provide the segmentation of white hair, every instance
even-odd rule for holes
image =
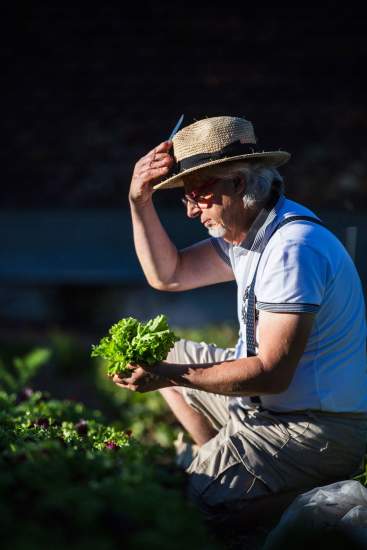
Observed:
[[[252,208],[265,201],[270,194],[272,187],[276,186],[279,191],[283,193],[284,187],[284,180],[276,168],[272,167],[264,167],[264,165],[242,161],[234,163],[230,166],[222,166],[215,172],[224,180],[233,181],[235,178],[244,177],[245,181],[245,188],[243,197],[243,201],[245,208]]]
[[[272,167],[264,168],[254,168],[248,167],[245,174],[246,182],[245,191],[243,197],[243,201],[245,208],[251,208],[267,199],[270,193],[273,184],[276,184],[279,190],[283,192],[284,186],[284,181],[282,177],[276,169]]]

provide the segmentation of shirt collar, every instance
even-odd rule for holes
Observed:
[[[282,206],[285,199],[284,194],[275,186],[273,186],[269,200],[267,204],[261,210],[251,225],[246,237],[238,246],[243,249],[243,253],[246,254],[250,251],[259,251],[264,238],[267,227],[273,222]]]

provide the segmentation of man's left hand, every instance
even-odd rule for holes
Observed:
[[[157,390],[171,385],[167,379],[154,373],[154,367],[149,367],[148,365],[138,364],[130,364],[126,366],[131,370],[131,374],[126,374],[125,376],[119,375],[115,375],[111,378],[115,384],[123,388],[136,392],[143,393]]]

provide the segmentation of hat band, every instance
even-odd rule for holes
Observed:
[[[247,154],[252,154],[258,151],[256,143],[244,144],[239,141],[230,144],[218,151],[210,153],[203,153],[190,156],[176,163],[174,172],[177,174],[194,167],[199,166],[204,163],[229,157]]]

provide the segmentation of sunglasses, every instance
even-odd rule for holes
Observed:
[[[186,195],[180,199],[186,208],[188,204],[196,207],[200,209],[208,208],[212,205],[214,197],[213,186],[218,180],[214,180],[202,186],[198,189],[196,189],[184,194]]]

